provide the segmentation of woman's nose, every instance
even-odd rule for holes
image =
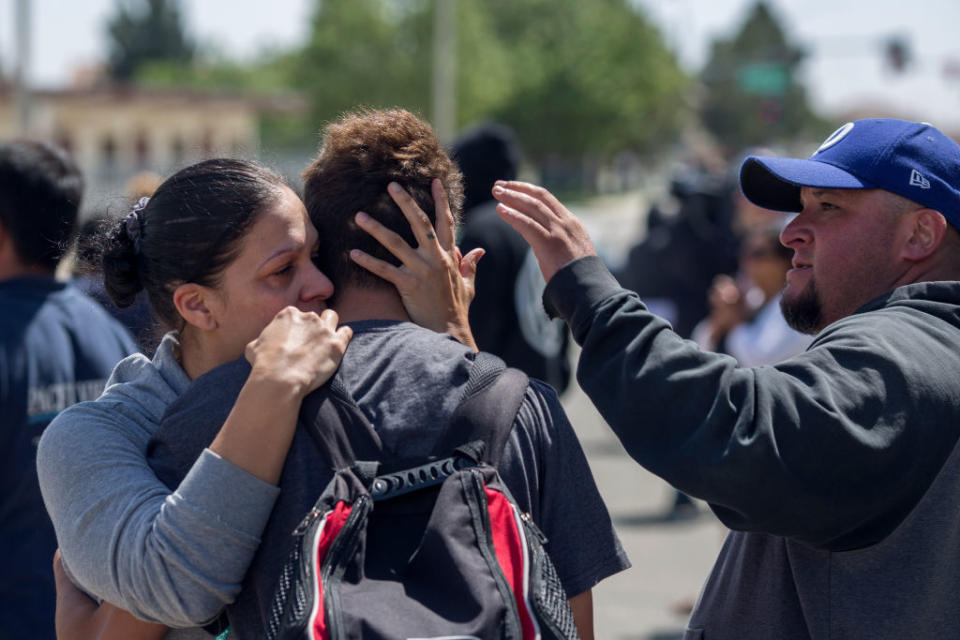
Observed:
[[[334,289],[332,281],[311,262],[309,269],[310,273],[303,289],[301,297],[306,301],[312,300],[318,298],[325,300],[332,296]]]

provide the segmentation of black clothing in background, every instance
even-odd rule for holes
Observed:
[[[491,200],[469,213],[459,245],[464,254],[476,247],[483,247],[487,251],[479,264],[476,280],[476,295],[470,309],[470,324],[479,349],[498,355],[509,366],[520,369],[532,377],[545,381],[562,393],[568,385],[571,372],[567,350],[570,334],[562,320],[549,320],[543,308],[541,298],[544,285],[537,261],[523,238],[497,215],[495,202]]]

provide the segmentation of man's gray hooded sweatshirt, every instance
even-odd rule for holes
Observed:
[[[806,352],[774,366],[742,368],[729,356],[703,352],[671,331],[669,324],[648,312],[637,295],[621,288],[595,256],[571,262],[552,278],[543,296],[549,311],[565,317],[582,348],[577,378],[634,459],[684,492],[705,499],[731,532],[692,614],[685,638],[723,639],[766,638],[932,638],[960,636],[960,457],[956,445],[960,428],[960,282],[926,282],[899,287],[823,330]]]

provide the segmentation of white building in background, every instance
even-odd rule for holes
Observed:
[[[256,158],[260,155],[259,120],[264,112],[301,111],[306,103],[297,96],[259,97],[195,92],[181,89],[165,90],[118,87],[92,87],[79,89],[36,91],[30,97],[28,138],[54,142],[69,151],[83,171],[87,186],[83,209],[86,214],[98,212],[125,198],[125,185],[136,174],[146,171],[165,177],[179,168],[202,159],[221,156]],[[0,140],[9,140],[20,135],[14,95],[0,90]]]

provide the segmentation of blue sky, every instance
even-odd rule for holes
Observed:
[[[870,105],[896,110],[905,117],[926,120],[944,128],[960,131],[960,39],[955,32],[960,20],[960,0],[873,0],[869,3],[855,0],[770,0],[792,38],[810,52],[803,71],[815,105],[830,116],[855,106]],[[303,39],[312,0],[184,0],[194,32],[234,56],[253,56],[265,46],[282,46]],[[103,57],[103,24],[114,7],[114,0],[32,0],[34,20],[31,77],[36,85],[48,87],[66,83],[75,64],[95,62]],[[662,29],[686,68],[696,71],[708,55],[710,39],[727,34],[740,23],[752,0],[635,0]],[[907,39],[917,60],[909,74],[895,75],[883,67],[879,43],[893,34]],[[8,70],[13,59],[13,0],[0,0],[0,59]],[[950,81],[944,76],[943,67],[952,61],[958,71]]]

